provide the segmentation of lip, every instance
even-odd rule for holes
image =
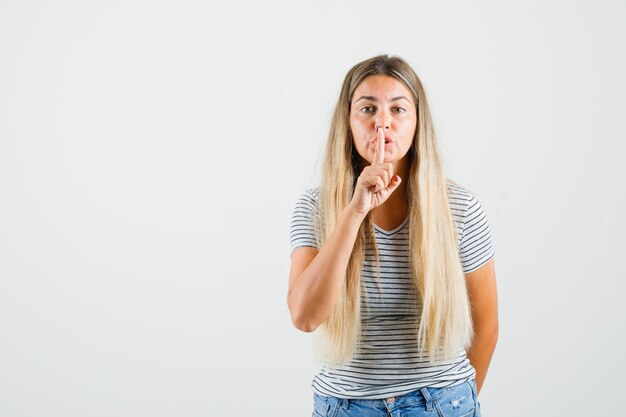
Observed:
[[[391,138],[386,136],[385,139],[385,145],[386,145],[390,144],[394,142]],[[371,143],[374,147],[375,146],[377,141],[377,137],[371,141]]]

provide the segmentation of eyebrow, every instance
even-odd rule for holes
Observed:
[[[373,96],[362,96],[356,100],[355,103],[362,99],[368,100],[371,101],[375,102],[378,100]],[[396,96],[398,97],[394,97],[389,100],[391,102],[399,101],[399,100],[403,99],[411,103],[411,102],[407,97],[403,96]]]

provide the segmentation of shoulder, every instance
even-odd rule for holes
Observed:
[[[311,187],[313,188],[308,188],[303,192],[301,197],[313,199],[313,200],[318,201],[320,197],[321,191],[321,187]]]
[[[480,203],[474,194],[466,188],[448,179],[447,187],[452,216],[457,226],[457,240],[462,268],[466,274],[479,268],[494,256],[494,252],[492,242],[490,228],[484,211]]]
[[[317,236],[317,228],[320,222],[320,212],[318,203],[320,196],[319,188],[308,188],[300,195],[295,205],[291,219],[290,232],[292,254],[295,249],[304,246],[318,248],[320,247]]]
[[[469,207],[476,199],[474,195],[468,189],[452,180],[447,179],[447,194],[450,207],[453,218],[458,221],[463,221]]]
[[[488,226],[485,211],[478,199],[473,192],[451,180],[447,180],[448,198],[452,217],[458,229],[462,236],[467,237],[467,232],[476,229],[488,229]]]
[[[458,202],[468,201],[474,197],[472,193],[465,187],[454,181],[448,178],[446,181],[448,195],[450,200]]]
[[[294,217],[305,216],[309,218],[313,215],[319,215],[319,209],[320,193],[321,187],[313,187],[306,189],[301,193],[296,202],[294,210]]]
[[[317,209],[319,205],[321,191],[321,187],[311,187],[313,188],[308,188],[300,195],[296,204],[297,207],[307,207],[311,209]]]

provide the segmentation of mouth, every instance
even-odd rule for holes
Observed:
[[[393,142],[390,138],[386,137],[385,138],[385,144],[388,144]],[[374,138],[371,142],[372,145],[376,145],[377,139],[378,138]]]

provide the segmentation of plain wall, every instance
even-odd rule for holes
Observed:
[[[81,416],[307,416],[312,412],[313,337],[292,327],[286,302],[289,261],[289,220],[297,198],[307,187],[317,185],[324,142],[343,76],[354,63],[381,53],[398,54],[415,67],[427,90],[448,176],[470,189],[482,203],[492,230],[499,293],[500,337],[480,399],[484,416],[619,415],[625,365],[624,241],[626,94],[626,4],[622,1],[326,2],[80,1],[5,1],[0,1],[0,417]]]

